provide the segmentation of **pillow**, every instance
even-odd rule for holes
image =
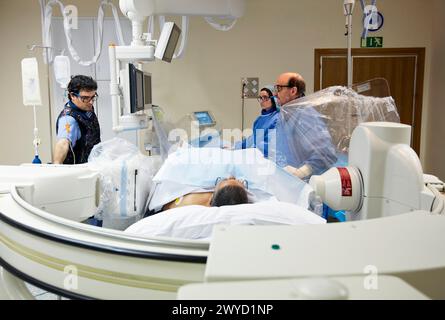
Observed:
[[[217,207],[208,207],[197,205],[187,206],[171,209],[143,219],[134,224],[125,230],[126,233],[147,237],[160,236],[190,239],[210,239],[212,232],[214,226],[219,224],[232,225],[274,225],[278,224],[289,225],[312,224],[321,224],[326,223],[326,220],[302,207],[287,202],[271,201],[265,201],[256,203]]]

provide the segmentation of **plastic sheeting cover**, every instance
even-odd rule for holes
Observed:
[[[361,122],[380,121],[401,122],[392,96],[382,98],[365,96],[345,87],[333,86],[296,100],[282,107],[277,125],[275,141],[270,141],[271,146],[269,148],[270,156],[280,167],[289,165],[297,168],[306,164],[310,165],[313,174],[320,174],[335,165],[345,165],[347,161],[347,156],[349,149],[349,142],[353,131]]]
[[[385,79],[376,79],[353,87],[362,94],[342,86],[335,86],[327,88],[293,101],[281,107],[280,113],[275,132],[269,132],[269,151],[268,158],[276,163],[281,167],[291,166],[295,168],[300,168],[306,165],[310,166],[311,170],[310,174],[320,174],[333,166],[343,166],[347,165],[350,138],[354,129],[362,122],[378,121],[401,122],[393,98],[389,96],[379,97],[365,95],[367,91],[372,94],[389,95],[389,89]],[[165,153],[175,150],[171,141],[168,141],[166,131],[159,123],[155,123],[156,130],[163,153],[163,158],[166,158]]]
[[[104,227],[123,230],[130,224],[135,222],[141,218],[145,212],[147,201],[152,185],[152,178],[160,166],[160,162],[158,158],[145,156],[139,152],[136,146],[125,140],[120,138],[114,138],[96,145],[93,149],[89,157],[88,162],[90,169],[100,173],[100,202],[95,217],[100,220],[103,220]]]

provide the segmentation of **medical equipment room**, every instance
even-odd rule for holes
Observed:
[[[0,159],[0,300],[216,300],[445,300],[445,168],[445,0],[0,0],[1,78]],[[268,312],[258,304],[256,314]]]

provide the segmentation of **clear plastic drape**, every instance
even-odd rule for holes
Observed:
[[[370,96],[358,93],[354,90],[339,86],[333,86],[296,100],[281,108],[274,140],[269,141],[269,157],[283,167],[290,166],[297,169],[309,165],[309,174],[320,174],[333,166],[346,165],[349,148],[349,143],[353,130],[362,122],[380,121],[401,122],[393,98],[389,96],[384,97]],[[355,85],[354,89],[363,93],[374,90],[371,94],[382,95],[390,94],[386,83],[381,78],[361,84]]]
[[[273,161],[290,172],[302,178],[306,179],[315,174],[320,174],[333,166],[343,166],[347,165],[350,138],[354,129],[362,122],[381,121],[400,122],[400,120],[394,100],[390,95],[388,84],[385,79],[376,79],[354,85],[352,90],[341,86],[330,87],[301,98],[281,108],[275,129],[269,131],[267,143],[256,143],[257,147]],[[174,146],[178,141],[171,141],[171,132],[171,128],[154,116],[153,123],[158,138],[162,157],[166,158],[169,152],[176,150]],[[213,141],[209,146],[225,146],[228,138],[223,136],[212,137]],[[257,132],[257,137],[264,137],[263,132]],[[216,133],[220,133],[224,130],[215,130]]]

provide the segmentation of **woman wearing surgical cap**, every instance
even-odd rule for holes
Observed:
[[[279,109],[277,107],[277,103],[271,89],[266,87],[260,89],[260,93],[257,99],[261,107],[261,115],[253,122],[253,135],[243,140],[235,145],[235,149],[242,149],[255,147],[261,150],[266,158],[268,157],[268,144],[273,143],[272,139],[275,139],[275,134],[269,134],[273,128],[275,129],[279,113]]]

